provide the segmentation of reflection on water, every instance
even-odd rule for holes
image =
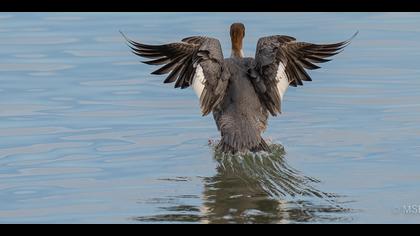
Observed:
[[[215,153],[214,158],[217,162],[217,174],[212,177],[203,178],[204,190],[202,198],[204,202],[202,206],[197,206],[181,204],[174,204],[170,206],[160,208],[169,213],[150,216],[135,217],[134,220],[145,222],[182,222],[221,223],[279,223],[320,221],[325,220],[330,221],[348,221],[352,218],[339,213],[347,213],[351,210],[342,206],[339,202],[340,197],[334,194],[324,192],[314,187],[320,181],[304,175],[287,164],[284,147],[278,144],[272,144],[270,153],[235,155],[229,155],[221,153]],[[194,196],[176,196],[167,198],[161,198],[159,201],[176,202],[177,198],[194,198]],[[182,181],[181,177],[171,181]],[[151,203],[156,203],[156,199]]]
[[[274,13],[0,13],[0,223],[137,223],[132,217],[143,222],[276,222],[292,222],[419,223],[420,215],[395,214],[395,209],[420,204],[420,67],[420,13]],[[151,44],[167,43],[193,35],[206,35],[220,39],[225,57],[230,55],[229,25],[239,20],[248,27],[244,43],[244,55],[253,56],[258,38],[265,35],[282,34],[317,43],[341,41],[357,30],[361,32],[348,48],[318,70],[311,71],[313,82],[288,90],[282,116],[270,119],[266,136],[286,146],[286,156],[280,146],[273,146],[275,154],[258,157],[226,157],[213,154],[207,144],[208,138],[220,137],[211,116],[201,117],[198,100],[192,90],[175,90],[172,85],[162,84],[164,78],[150,75],[152,69],[129,51],[119,31],[129,32],[132,37]],[[304,175],[317,177],[321,183]]]

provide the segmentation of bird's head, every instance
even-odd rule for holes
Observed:
[[[240,23],[233,23],[230,28],[230,34],[232,46],[232,57],[242,58],[243,56],[242,45],[243,39],[245,35],[245,28],[244,24]]]

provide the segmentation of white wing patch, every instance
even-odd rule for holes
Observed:
[[[276,75],[277,84],[277,88],[281,98],[281,101],[283,101],[283,98],[289,86],[289,81],[287,76],[285,72],[285,65],[281,62],[280,61]]]
[[[202,67],[198,64],[197,68],[196,69],[192,83],[192,87],[196,94],[199,99],[204,89],[205,79]]]

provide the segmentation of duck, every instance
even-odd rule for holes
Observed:
[[[167,75],[162,83],[174,83],[174,88],[186,89],[191,87],[197,96],[202,116],[212,114],[221,137],[215,149],[224,153],[236,153],[269,151],[269,146],[262,136],[263,132],[267,129],[269,116],[275,117],[282,114],[282,104],[286,92],[289,87],[303,86],[303,82],[313,81],[307,71],[321,68],[318,64],[330,61],[331,57],[343,51],[358,33],[358,30],[350,39],[336,43],[326,44],[318,44],[298,41],[293,37],[285,35],[272,35],[259,38],[257,43],[255,57],[245,57],[243,51],[243,42],[245,35],[245,27],[243,23],[234,23],[230,25],[231,54],[229,58],[224,58],[220,40],[206,36],[193,36],[184,38],[179,42],[157,45],[146,44],[129,39],[126,35],[121,32],[134,55],[147,59],[143,63],[160,67],[150,73],[154,75]]]

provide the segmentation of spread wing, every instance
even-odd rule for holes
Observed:
[[[260,38],[257,44],[254,67],[251,71],[251,77],[254,78],[253,83],[260,98],[272,115],[275,116],[281,113],[281,102],[286,91],[289,86],[295,87],[303,85],[303,81],[313,81],[306,71],[306,69],[311,70],[321,68],[316,64],[330,61],[330,57],[340,53],[358,33],[357,31],[350,39],[342,42],[331,44],[316,44],[304,42],[297,42],[295,38],[288,36],[279,35]]]
[[[194,90],[200,100],[200,105],[203,116],[209,114],[213,109],[224,97],[228,82],[229,77],[228,70],[224,70],[224,60],[220,43],[217,39],[207,37],[197,36],[185,38],[180,42],[161,45],[149,45],[140,43],[129,39],[123,35],[126,39],[133,53],[141,57],[152,59],[150,60],[141,62],[151,65],[164,65],[151,73],[158,75],[169,74],[164,81],[164,83],[175,83],[174,87],[183,89],[191,86]]]

